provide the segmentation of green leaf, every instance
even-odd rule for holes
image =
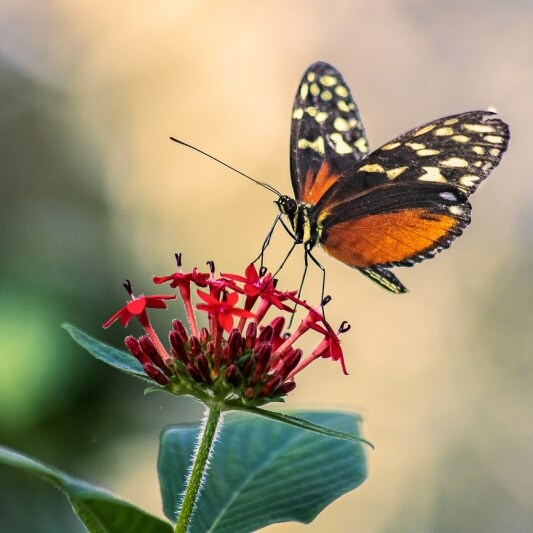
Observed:
[[[0,446],[0,463],[17,468],[45,479],[51,483],[66,495],[75,512],[86,527],[92,533],[122,533],[126,531],[130,533],[171,533],[173,529],[170,524],[154,516],[149,514],[127,502],[119,499],[103,489],[91,485],[83,481],[79,480],[7,448]],[[31,505],[35,505],[35,502],[28,502],[28,509],[31,513]]]
[[[267,410],[256,407],[239,407],[232,407],[235,410],[252,413],[273,420],[303,429],[315,432],[327,436],[363,443],[374,449],[374,445],[370,442],[356,435],[351,434],[334,430],[330,428],[317,424],[286,414]]]
[[[63,324],[62,327],[70,334],[74,341],[86,350],[97,359],[124,372],[153,384],[153,383],[145,374],[141,364],[132,356],[128,353],[117,349],[102,342],[79,329],[69,324]]]
[[[211,465],[189,532],[236,533],[253,531],[274,523],[289,521],[308,523],[333,500],[360,485],[366,478],[366,460],[361,443],[335,438],[250,415],[225,415],[225,420],[211,459]],[[161,436],[158,468],[165,515],[174,522],[178,506],[200,426],[169,427]],[[312,422],[345,433],[359,434],[359,417],[353,414],[334,412],[300,412],[293,413]]]

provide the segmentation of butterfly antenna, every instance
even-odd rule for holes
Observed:
[[[224,162],[217,158],[194,146],[184,142],[171,136],[170,139],[175,142],[182,145],[192,149],[206,156],[228,168],[248,179],[257,184],[263,187],[277,195],[278,197],[282,196],[280,192],[270,185],[255,179]]]

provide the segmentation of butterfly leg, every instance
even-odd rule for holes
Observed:
[[[273,280],[281,270],[287,261],[294,250],[298,242],[295,241],[284,259],[281,264],[272,276]]]
[[[305,248],[304,251],[304,269],[301,280],[299,288],[297,293],[297,297],[300,298],[303,288],[304,282],[306,277],[308,266],[308,252]],[[297,307],[297,305],[295,304],[291,318],[288,325],[288,329],[290,329],[292,325],[295,314]]]
[[[259,254],[251,263],[255,263],[260,259],[260,268],[264,267],[263,266],[263,261],[265,252],[270,243],[273,233],[278,223],[281,219],[282,214],[280,212],[276,217],[272,226],[268,232],[266,236],[262,245],[261,250]]]
[[[321,270],[322,274],[321,301],[322,312],[325,320],[324,302],[325,304],[325,293],[326,275],[326,271],[323,265],[312,255],[310,246],[308,249],[306,245],[306,259],[308,255],[316,266]]]

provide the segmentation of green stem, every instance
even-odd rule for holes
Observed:
[[[178,519],[174,531],[177,533],[186,533],[188,529],[199,494],[202,484],[206,477],[208,468],[208,462],[213,450],[216,436],[221,423],[221,408],[217,403],[213,403],[207,406],[193,461],[193,465],[186,485],[186,489],[180,509]]]

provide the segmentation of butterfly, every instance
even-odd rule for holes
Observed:
[[[508,145],[509,127],[491,111],[471,111],[438,119],[413,129],[371,152],[358,109],[339,71],[326,62],[315,62],[306,70],[297,91],[292,114],[290,145],[290,171],[294,198],[281,194],[276,202],[280,212],[276,221],[284,215],[288,218],[295,244],[304,244],[306,255],[318,263],[310,253],[318,244],[330,255],[360,272],[394,294],[408,291],[389,267],[411,266],[448,248],[470,222],[471,208],[468,198],[498,164]]]

